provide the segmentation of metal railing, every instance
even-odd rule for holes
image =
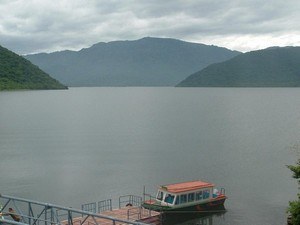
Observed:
[[[155,197],[150,194],[146,193],[145,187],[144,186],[143,197],[143,202],[150,201],[148,202],[152,202],[155,201],[156,197]],[[149,209],[147,212],[148,212],[148,216],[152,216],[151,212],[153,211]]]
[[[135,206],[140,207],[142,203],[142,197],[133,195],[123,195],[125,196],[120,196],[119,199],[119,208],[121,208],[125,206]]]
[[[81,206],[81,210],[84,211],[89,212],[96,213],[96,203],[94,202],[92,203],[82,204]]]
[[[139,220],[141,219],[142,208],[140,207],[132,207],[128,209],[127,212],[127,218],[128,220],[132,219]]]
[[[112,211],[112,200],[110,199],[106,199],[108,200],[103,200],[98,202],[98,213],[104,212],[105,211]]]
[[[19,216],[20,220],[16,221],[12,219],[6,218],[4,219],[0,217],[0,223],[12,224],[21,225],[41,225],[39,224],[48,225],[78,225],[90,225],[88,224],[98,225],[97,219],[105,219],[111,222],[112,225],[116,225],[118,223],[136,225],[147,225],[141,222],[136,222],[125,220],[115,218],[81,210],[74,209],[47,203],[40,202],[11,196],[3,195],[0,194],[0,203],[2,206],[0,212],[6,215],[9,215],[9,208],[13,208],[16,212],[14,214]]]

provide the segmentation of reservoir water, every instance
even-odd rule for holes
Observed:
[[[297,198],[297,185],[286,165],[295,164],[299,153],[291,146],[297,146],[300,140],[300,89],[293,88],[137,88],[73,88],[61,91],[30,91],[0,92],[0,193],[25,198],[78,208],[84,203],[94,202],[110,198],[116,200],[118,196],[129,194],[141,195],[145,184],[147,192],[154,194],[158,185],[199,179],[215,183],[218,187],[225,187],[228,198],[225,204],[226,213],[196,219],[176,224],[281,225],[286,223],[286,210],[289,201]]]

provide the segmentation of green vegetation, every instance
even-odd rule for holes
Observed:
[[[231,59],[221,63],[215,63],[194,74],[193,74],[177,85],[181,87],[300,87],[300,47],[274,47],[266,49],[241,54]]]
[[[0,46],[0,90],[5,90],[28,89],[66,89],[66,87],[54,79],[24,58]]]
[[[291,215],[291,224],[295,225],[299,225],[300,223],[300,192],[298,195],[298,200],[290,202],[289,205],[288,211]],[[295,166],[291,165],[288,166],[288,167],[293,173],[293,177],[298,180],[299,185],[300,183],[300,158]]]

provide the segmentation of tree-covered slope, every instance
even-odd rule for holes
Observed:
[[[213,64],[196,73],[193,74],[178,84],[178,86],[185,87],[300,87],[300,47],[273,47],[262,50],[244,53],[224,62]]]
[[[132,41],[116,41],[105,43],[99,43],[88,48],[77,51],[65,51],[50,53],[48,54],[44,53],[25,56],[32,62],[61,82],[69,86],[174,86],[188,76],[188,75],[201,69],[212,63],[224,61],[241,53],[223,48],[181,41],[180,40],[165,38],[152,38],[148,37]]]
[[[0,46],[0,90],[26,89],[66,89],[66,87],[54,79],[24,58],[12,52],[7,49]]]

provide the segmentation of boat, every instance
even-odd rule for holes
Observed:
[[[222,188],[220,190],[216,189],[214,184],[199,180],[195,180],[197,181],[193,181],[164,185],[159,187],[157,192],[156,197],[150,197],[150,199],[145,199],[142,205],[143,208],[160,212],[164,212],[171,211],[175,212],[179,211],[196,212],[202,212],[206,211],[217,210],[221,208],[224,209],[224,203],[226,199],[225,190],[226,189]]]

